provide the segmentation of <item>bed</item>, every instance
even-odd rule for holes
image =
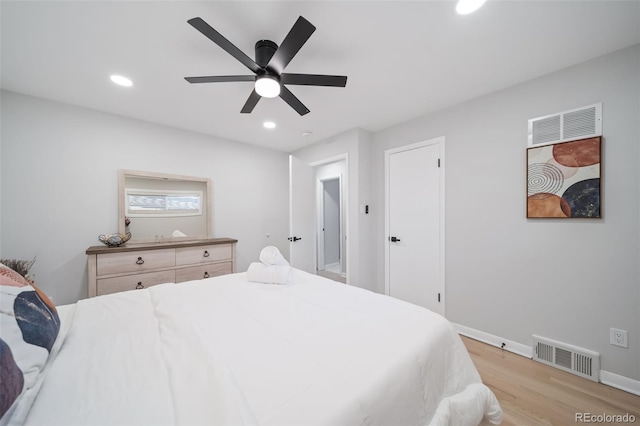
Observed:
[[[54,425],[244,425],[476,425],[482,423],[500,424],[502,413],[494,394],[483,384],[459,336],[446,319],[430,311],[402,301],[293,269],[288,286],[248,282],[246,272],[178,284],[167,284],[88,299],[56,309],[61,327],[37,378],[4,415],[1,424]]]

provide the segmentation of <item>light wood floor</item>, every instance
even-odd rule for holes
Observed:
[[[494,392],[502,407],[504,414],[503,425],[508,426],[551,425],[569,425],[587,423],[576,421],[576,413],[589,413],[594,416],[607,414],[612,415],[622,415],[627,414],[635,416],[635,422],[629,424],[640,425],[640,397],[557,369],[463,336],[463,340],[485,384]],[[596,424],[624,424],[610,421]]]

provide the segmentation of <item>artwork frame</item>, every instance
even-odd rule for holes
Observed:
[[[527,149],[527,195],[526,218],[549,218],[564,219],[577,218],[598,219],[602,218],[602,208],[601,204],[602,194],[602,136],[532,147]]]

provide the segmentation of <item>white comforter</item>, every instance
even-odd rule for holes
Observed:
[[[460,339],[447,320],[418,306],[295,270],[295,284],[285,286],[249,283],[243,273],[175,285],[170,284],[78,301],[62,348],[48,369],[46,378],[27,419],[27,424],[68,425],[146,425],[231,424],[294,425],[475,425],[483,420],[499,424],[502,411],[493,394],[483,384]]]

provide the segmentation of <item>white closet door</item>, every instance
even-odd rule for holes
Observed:
[[[441,192],[440,143],[419,144],[387,151],[387,197],[386,201],[387,225],[387,293],[391,296],[422,306],[439,313],[443,314],[443,249],[441,229]]]

